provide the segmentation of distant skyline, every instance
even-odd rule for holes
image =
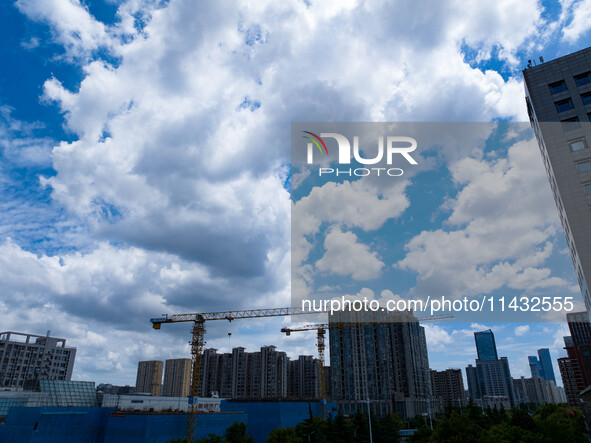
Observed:
[[[2,71],[0,89],[0,319],[5,330],[62,337],[78,349],[72,379],[134,385],[138,361],[188,357],[189,324],[169,325],[153,331],[148,319],[159,314],[286,306],[290,304],[290,123],[296,121],[527,121],[521,72],[529,60],[549,60],[591,45],[591,1],[462,2],[262,2],[229,5],[216,2],[129,0],[21,0],[8,2],[0,13]],[[378,257],[385,267],[402,262],[417,284],[469,286],[471,291],[518,289],[534,278],[547,289],[581,298],[538,150],[469,154],[464,171],[454,170],[444,177],[445,186],[433,175],[433,191],[412,196],[412,188],[400,189],[400,199],[434,199],[429,211],[410,209],[406,216],[426,222],[398,243],[395,255],[381,250]],[[549,347],[557,376],[556,359],[564,355],[562,338],[568,331],[564,323],[425,324],[430,365],[433,369],[464,368],[476,358],[473,332],[493,329],[499,356],[508,356],[513,377],[529,376],[528,355]],[[292,355],[316,355],[314,333],[285,336],[279,332],[286,318],[207,323],[206,345],[224,352],[239,345],[250,351],[272,344]],[[489,246],[498,240],[489,221],[517,226],[515,248],[510,255]],[[441,229],[429,230],[432,217],[442,223]],[[525,210],[532,201],[541,209],[534,214]]]

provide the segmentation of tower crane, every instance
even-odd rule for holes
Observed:
[[[306,314],[310,314],[310,311],[304,311],[300,308],[295,308],[288,307],[284,308],[278,308],[262,309],[229,311],[202,313],[194,313],[176,314],[170,315],[164,314],[160,317],[150,319],[153,329],[161,329],[161,325],[166,323],[189,322],[193,322],[191,339],[192,371],[189,404],[189,409],[187,417],[187,435],[189,442],[193,442],[195,437],[197,414],[197,409],[196,398],[198,394],[201,377],[201,363],[203,352],[205,330],[205,322],[213,320],[226,320],[230,322],[236,319],[273,317]]]
[[[285,336],[290,336],[292,332],[308,331],[313,330],[317,330],[317,345],[318,351],[320,396],[321,400],[326,400],[325,367],[325,340],[326,330],[331,329],[342,329],[350,327],[381,323],[379,322],[329,322],[331,323],[311,324],[294,328],[282,328],[281,331],[287,335]],[[408,317],[412,321],[418,321],[420,322],[441,320],[453,318],[453,315],[440,315],[438,316],[433,316],[417,318],[415,317]]]

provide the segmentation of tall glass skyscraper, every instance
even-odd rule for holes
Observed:
[[[528,356],[528,360],[531,372],[532,377],[539,377],[548,381],[552,381],[556,384],[555,376],[549,349],[547,348],[543,348],[538,350],[538,356]]]
[[[505,397],[513,407],[517,404],[517,398],[515,392],[507,358],[505,357],[498,358],[497,350],[493,332],[491,329],[474,333],[478,357],[475,370],[470,365],[466,370],[469,390],[472,398],[477,399],[474,395],[478,395],[482,397]]]
[[[541,369],[540,376],[546,380],[553,381],[556,385],[556,381],[549,349],[547,348],[538,349],[539,365]]]
[[[478,332],[474,333],[476,345],[478,357],[479,360],[488,361],[498,360],[498,356],[493,331],[489,329],[485,331]]]
[[[535,356],[528,356],[528,361],[530,368],[532,378],[533,377],[541,377],[541,370],[540,363],[537,357]]]

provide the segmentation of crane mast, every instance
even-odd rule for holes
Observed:
[[[206,329],[205,321],[223,320],[232,321],[236,319],[251,318],[261,318],[308,314],[314,314],[296,307],[275,308],[225,311],[202,313],[164,314],[160,317],[150,319],[153,329],[161,329],[162,324],[184,322],[193,322],[191,341],[192,371],[190,393],[187,418],[187,436],[189,443],[195,440],[198,407],[197,400],[201,378],[201,366]],[[325,359],[325,338],[326,330],[330,329],[350,327],[361,323],[348,323],[334,322],[308,325],[298,328],[284,328],[280,330],[290,336],[290,332],[313,330],[317,330],[317,343],[319,362],[320,396],[322,400],[326,401],[326,392],[324,367]],[[416,320],[423,321],[430,321],[440,319],[450,318],[454,316],[434,316]]]
[[[279,308],[225,311],[204,313],[196,313],[174,314],[170,315],[164,314],[160,317],[150,319],[153,329],[161,329],[162,323],[193,322],[191,339],[190,343],[191,347],[192,365],[191,363],[192,371],[190,393],[187,418],[187,436],[189,443],[195,440],[197,420],[197,397],[199,393],[199,386],[201,379],[201,364],[205,340],[204,339],[206,331],[205,322],[215,320],[224,320],[231,321],[235,319],[250,318],[260,318],[307,314],[300,308],[284,307],[286,308]]]

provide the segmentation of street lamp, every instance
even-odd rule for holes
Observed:
[[[370,400],[368,396],[367,400],[368,410],[369,429],[369,431],[370,443],[373,443],[372,433],[371,420],[371,413]]]

